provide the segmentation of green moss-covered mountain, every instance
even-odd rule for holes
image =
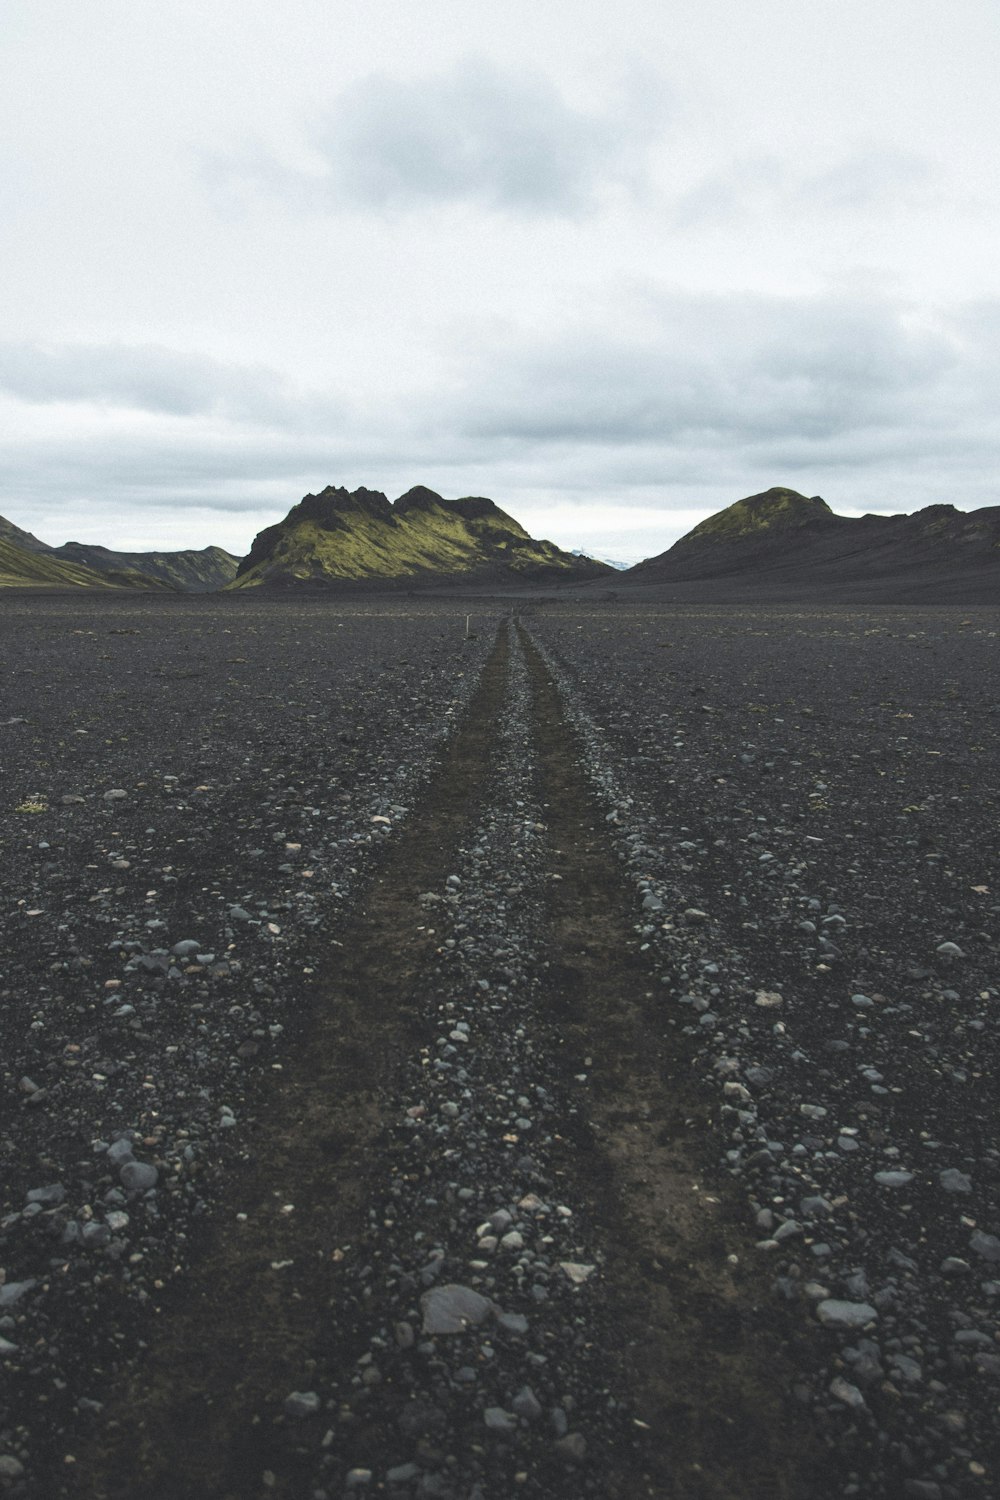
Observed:
[[[108,589],[145,586],[145,582],[139,575],[127,576],[103,574],[83,565],[55,557],[48,550],[32,550],[19,546],[0,535],[0,588],[87,588]]]
[[[0,587],[120,588],[182,592],[205,592],[219,589],[235,577],[238,558],[218,547],[172,552],[131,553],[115,551],[98,545],[70,542],[54,548],[0,516]]]
[[[69,542],[52,550],[50,555],[81,564],[105,575],[119,575],[126,573],[181,592],[206,592],[220,589],[236,576],[239,559],[218,546],[170,552],[152,552],[132,553],[115,551],[98,545]]]
[[[551,580],[585,580],[612,574],[608,565],[574,556],[547,541],[534,540],[519,523],[488,499],[474,496],[448,501],[426,487],[416,486],[392,504],[383,493],[360,488],[354,492],[331,486],[319,493],[307,495],[282,521],[258,534],[231,587],[239,589],[262,585],[327,584],[395,584],[429,582],[533,582]]]
[[[700,523],[665,552],[634,567],[623,579],[634,584],[698,585],[704,597],[870,600],[874,602],[1000,602],[1000,506],[964,512],[949,504],[934,505],[907,515],[838,516],[820,496],[806,497],[791,489],[776,487],[738,501]]]
[[[32,534],[17,526],[0,515],[0,542],[12,544],[28,552],[45,552],[50,550],[47,545]]]

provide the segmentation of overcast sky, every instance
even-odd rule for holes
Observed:
[[[997,504],[1000,421],[1000,8],[990,0],[490,0],[3,0],[0,44],[0,513],[55,544],[72,538],[126,548],[226,545],[237,554],[306,492],[334,483],[400,493],[421,482],[448,496],[487,493],[537,535],[631,561],[660,551],[707,514],[774,483],[821,495],[840,513]]]

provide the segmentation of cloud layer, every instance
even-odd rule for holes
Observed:
[[[637,188],[646,176],[644,153],[661,127],[664,109],[663,88],[648,72],[632,69],[627,94],[609,109],[581,109],[569,103],[546,75],[530,69],[504,69],[483,59],[469,58],[436,75],[408,79],[375,72],[342,90],[308,131],[313,156],[312,171],[291,171],[260,151],[213,164],[216,176],[254,176],[266,186],[317,206],[387,213],[418,212],[436,206],[467,204],[501,214],[574,218],[594,211],[609,188]]]
[[[0,349],[0,387],[43,413],[42,437],[9,448],[0,480],[22,493],[73,483],[79,492],[134,506],[217,507],[221,512],[285,510],[304,489],[328,482],[365,482],[391,490],[433,477],[451,492],[487,490],[509,505],[512,493],[561,495],[585,504],[648,507],[715,484],[726,503],[760,483],[801,482],[812,492],[834,477],[832,504],[891,510],[927,503],[927,486],[949,472],[960,504],[968,470],[984,463],[1000,437],[1000,367],[994,333],[1000,322],[1000,303],[942,312],[933,320],[890,298],[845,293],[795,298],[668,295],[654,289],[622,300],[615,332],[602,321],[548,334],[509,329],[504,343],[465,348],[459,359],[462,380],[442,381],[390,406],[370,391],[347,409],[321,389],[294,400],[274,375],[159,349],[80,346],[58,350]],[[77,432],[45,426],[45,409],[67,401],[81,403]],[[137,431],[131,418],[139,407],[152,425]],[[975,488],[972,504],[990,498]]]

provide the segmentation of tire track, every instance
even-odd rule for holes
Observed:
[[[337,935],[345,945],[301,1054],[261,1116],[256,1158],[225,1191],[215,1234],[195,1274],[163,1298],[162,1335],[109,1410],[102,1442],[80,1461],[75,1495],[213,1500],[333,1500],[371,1492],[397,1500],[569,1500],[650,1496],[684,1500],[802,1500],[825,1493],[809,1436],[787,1395],[794,1381],[772,1299],[754,1268],[741,1203],[713,1169],[708,1107],[653,1002],[651,976],[635,935],[632,900],[606,835],[552,676],[525,630],[503,630],[438,778],[393,851],[365,906]]]
[[[336,1295],[337,1248],[353,1240],[367,1217],[371,1178],[382,1143],[383,1124],[379,1101],[413,1025],[408,1009],[411,980],[433,942],[412,920],[418,892],[440,883],[478,798],[490,759],[507,676],[508,634],[502,626],[464,721],[444,750],[442,764],[417,813],[402,829],[360,911],[337,929],[338,946],[296,1056],[286,1058],[280,1082],[258,1112],[256,1134],[243,1170],[221,1189],[210,1237],[193,1271],[163,1291],[148,1352],[123,1378],[102,1417],[101,1430],[65,1477],[52,1476],[61,1493],[111,1500],[187,1500],[226,1496],[241,1500],[259,1490],[274,1413],[308,1370],[319,1311]]]
[[[588,1152],[602,1197],[593,1210],[607,1245],[606,1281],[619,1376],[648,1432],[640,1490],[628,1488],[634,1477],[620,1468],[611,1493],[685,1497],[811,1498],[826,1492],[817,1447],[790,1395],[796,1379],[766,1278],[756,1269],[742,1199],[715,1169],[708,1099],[689,1077],[689,1063],[657,1004],[649,963],[640,955],[631,895],[609,841],[555,682],[526,630],[519,626],[531,676],[554,879],[549,886],[552,985],[546,1002],[562,1019],[568,1067],[587,1072],[586,1128],[578,1134],[574,1172],[586,1178]]]

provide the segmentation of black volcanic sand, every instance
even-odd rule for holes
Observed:
[[[997,1149],[997,611],[677,609],[571,602],[524,606],[385,600],[18,598],[0,616],[7,691],[0,712],[0,856],[5,896],[0,1254],[0,1493],[35,1497],[506,1496],[987,1496],[994,1485],[1000,1391],[1000,1153]]]

